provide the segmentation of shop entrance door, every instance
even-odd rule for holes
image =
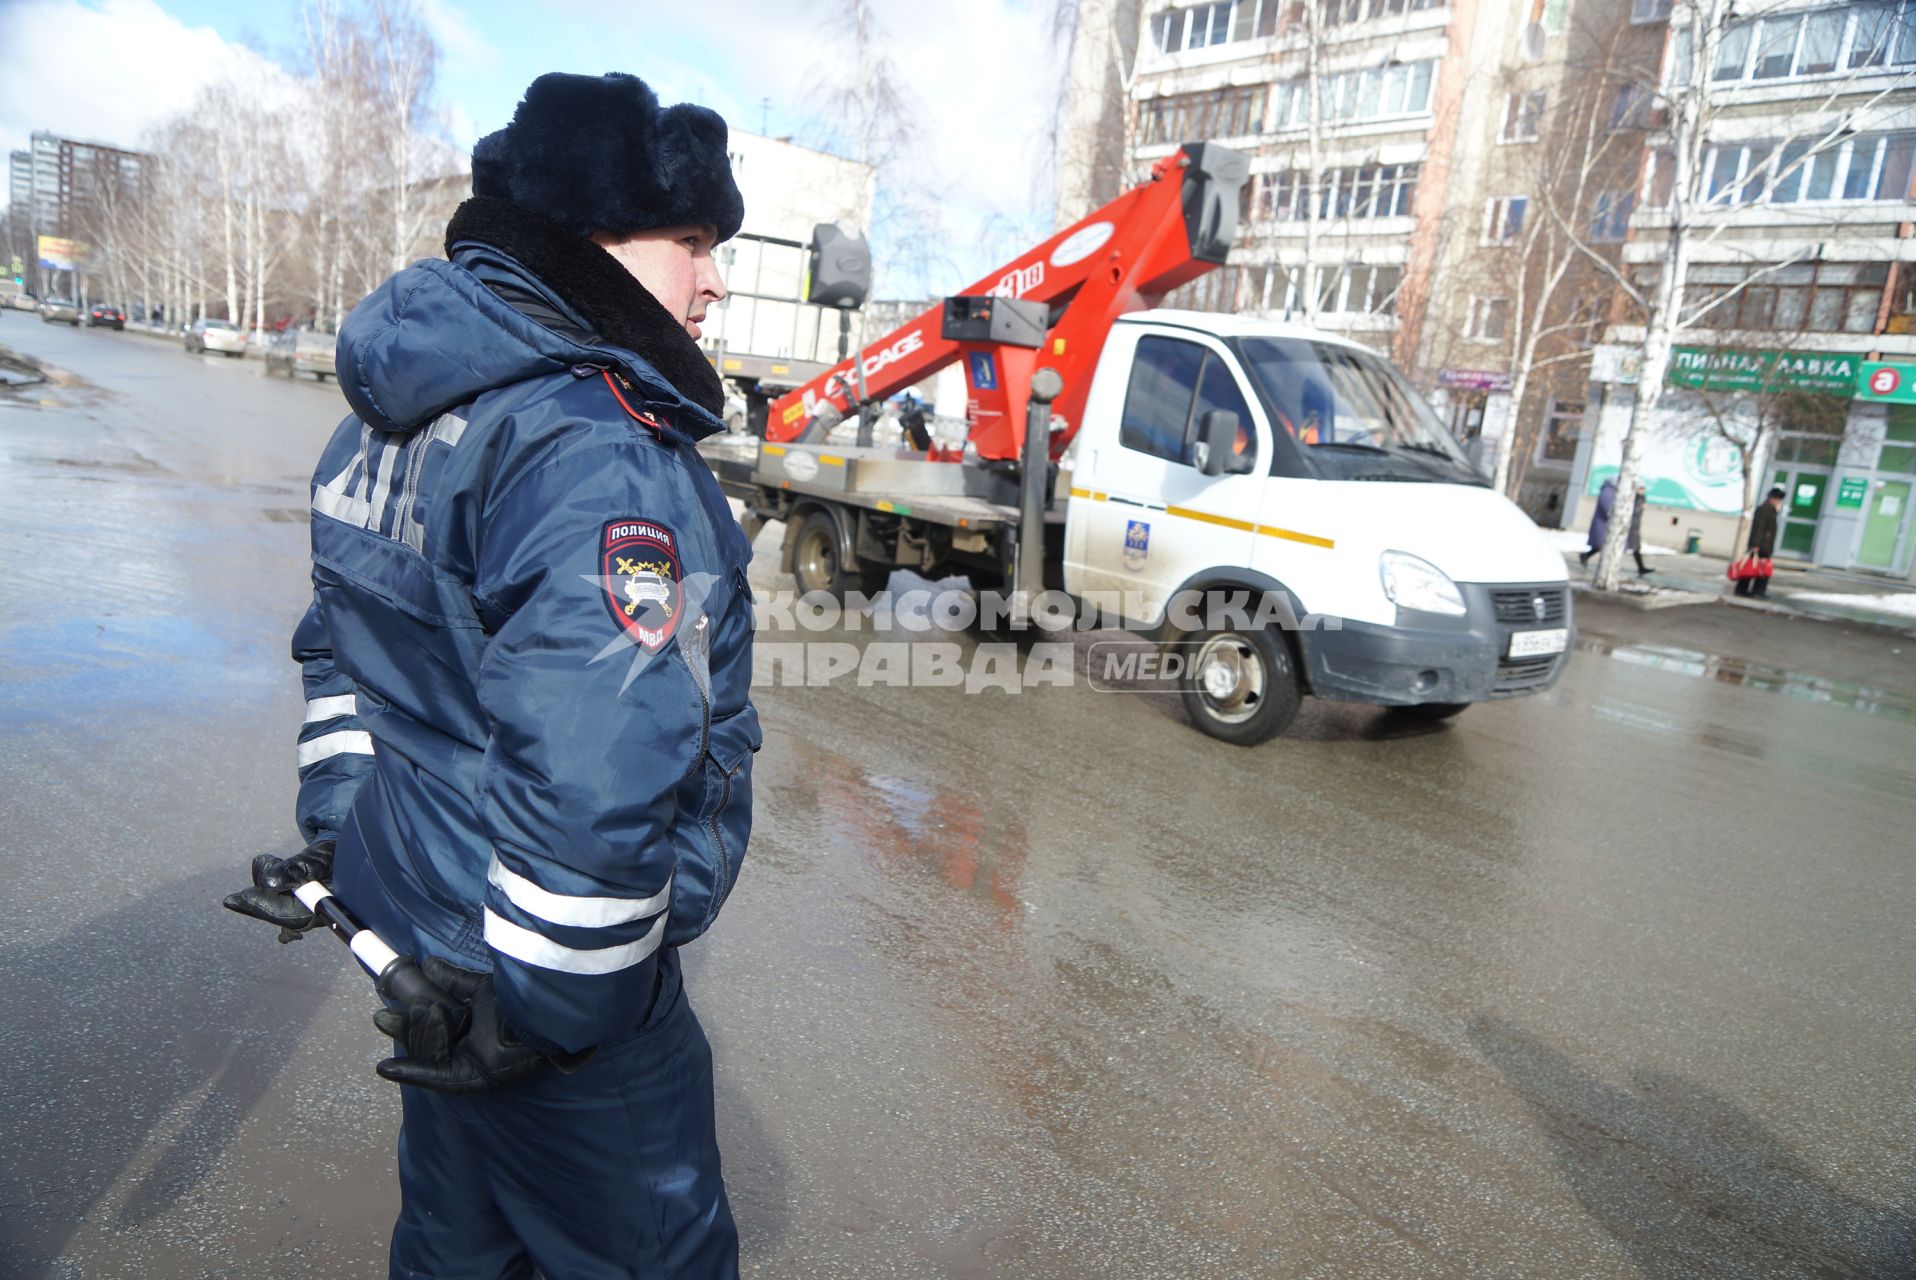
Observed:
[[[1857,555],[1857,563],[1862,566],[1894,571],[1903,528],[1907,522],[1912,486],[1910,481],[1881,480],[1873,484],[1862,540]]]
[[[1829,474],[1826,470],[1790,467],[1776,470],[1773,484],[1785,491],[1777,548],[1777,555],[1804,560],[1810,559],[1820,514],[1829,485]]]
[[[1482,391],[1454,390],[1450,392],[1450,416],[1449,429],[1454,439],[1461,445],[1467,446],[1480,437],[1489,393]]]

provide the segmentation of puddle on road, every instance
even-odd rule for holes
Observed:
[[[1853,684],[1739,659],[1668,646],[1617,644],[1595,637],[1580,637],[1578,651],[1597,653],[1631,665],[1758,690],[1800,700],[1845,707],[1868,714],[1916,722],[1916,703],[1875,687]]]

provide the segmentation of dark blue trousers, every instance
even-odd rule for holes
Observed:
[[[406,1087],[398,1156],[403,1206],[391,1241],[390,1276],[415,1280],[641,1280],[729,1278],[738,1276],[736,1231],[723,1187],[716,1139],[711,1049],[682,989],[677,962],[672,962],[645,1028],[628,1042],[603,1048],[572,1076],[549,1071],[502,1093],[458,1097]]]

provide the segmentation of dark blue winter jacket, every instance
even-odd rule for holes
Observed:
[[[761,736],[749,695],[752,612],[745,571],[751,548],[692,442],[721,426],[634,350],[611,340],[529,266],[491,245],[459,242],[452,262],[423,261],[395,275],[351,314],[338,340],[337,377],[352,409],[323,454],[312,481],[313,603],[294,636],[308,704],[299,744],[299,823],[308,839],[337,834],[334,888],[348,907],[402,951],[493,971],[503,1016],[533,1042],[569,1050],[626,1039],[646,1016],[664,949],[695,939],[710,925],[738,875],[750,825],[750,767]]]
[[[1616,496],[1616,481],[1610,478],[1601,485],[1588,532],[1587,545],[1592,550],[1600,549],[1606,538]]]

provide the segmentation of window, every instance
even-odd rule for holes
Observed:
[[[1483,341],[1502,341],[1508,339],[1511,307],[1510,298],[1497,296],[1489,297],[1474,295],[1469,299],[1465,337]]]
[[[1855,6],[1851,12],[1851,35],[1848,65],[1851,69],[1884,67],[1889,60],[1897,31],[1897,6],[1885,2]]]
[[[1825,10],[1811,15],[1807,18],[1795,72],[1800,75],[1822,74],[1835,70],[1847,16],[1842,10]]]
[[[1733,23],[1724,31],[1710,75],[1717,81],[1764,81],[1830,74],[1843,65],[1852,70],[1884,68],[1916,62],[1916,0],[1870,0],[1866,3],[1823,6],[1811,11],[1750,17]],[[1687,57],[1687,45],[1679,31],[1678,58]]]
[[[1150,145],[1253,135],[1262,131],[1263,86],[1243,86],[1150,99],[1140,104],[1139,145]]]
[[[1371,19],[1403,16],[1407,14],[1441,8],[1448,0],[1313,0],[1320,6],[1321,22],[1327,27],[1351,24]],[[1302,9],[1304,3],[1297,3],[1295,8]],[[1297,21],[1301,25],[1301,14]]]
[[[1744,75],[1755,26],[1754,22],[1742,22],[1734,25],[1725,30],[1720,40],[1711,78],[1716,81],[1738,80]]]
[[[1541,20],[1546,35],[1561,35],[1565,29],[1565,19],[1569,0],[1545,0]]]
[[[1673,0],[1633,0],[1630,17],[1632,24],[1641,24],[1666,20],[1670,14]]]
[[[1670,206],[1674,191],[1674,155],[1672,149],[1667,147],[1657,147],[1650,151],[1647,163],[1644,184],[1644,205],[1650,209],[1665,209]]]
[[[1129,382],[1120,428],[1120,446],[1173,462],[1183,461],[1186,429],[1206,349],[1194,343],[1148,335],[1139,341]]]
[[[1339,268],[1326,270],[1320,277],[1322,291],[1320,310],[1334,314],[1394,314],[1396,295],[1401,284],[1401,267],[1349,264]]]
[[[1749,75],[1756,80],[1780,78],[1791,74],[1794,63],[1797,41],[1803,25],[1803,14],[1793,14],[1786,17],[1766,17],[1758,21],[1753,62]]]
[[[1604,294],[1582,294],[1573,301],[1568,321],[1568,333],[1571,341],[1581,349],[1588,349],[1596,344],[1608,322],[1609,298]]]
[[[1138,343],[1120,427],[1120,446],[1182,465],[1197,465],[1194,447],[1196,430],[1204,412],[1218,408],[1236,413],[1240,426],[1240,447],[1226,471],[1237,473],[1248,472],[1256,465],[1255,429],[1250,411],[1232,372],[1220,358],[1196,343],[1149,335]]]
[[[1916,406],[1891,404],[1887,408],[1885,438],[1880,450],[1876,469],[1881,471],[1909,473],[1916,472]]]
[[[1421,165],[1417,164],[1348,166],[1324,170],[1317,183],[1318,217],[1364,219],[1409,216]],[[1310,186],[1305,170],[1291,170],[1267,176],[1258,207],[1260,216],[1279,221],[1301,221],[1307,217]]]
[[[1784,144],[1778,153],[1773,143],[1722,144],[1709,147],[1705,154],[1706,189],[1716,203],[1747,203],[1766,198],[1771,202],[1907,200],[1916,148],[1916,132],[1861,134],[1826,143],[1821,139],[1797,139]]]
[[[1609,126],[1614,129],[1642,129],[1648,127],[1651,101],[1651,94],[1645,87],[1633,84],[1626,84],[1618,87],[1613,103]]]
[[[1249,407],[1230,368],[1214,353],[1207,353],[1192,415],[1186,459],[1191,466],[1202,466],[1197,449],[1197,433],[1207,412],[1221,410],[1235,413],[1238,423],[1237,444],[1225,468],[1227,474],[1247,474],[1254,471],[1257,453],[1255,427]]]
[[[1527,92],[1514,92],[1507,96],[1500,141],[1508,143],[1536,140],[1539,136],[1547,95],[1544,90]]]
[[[1581,433],[1586,407],[1584,402],[1559,400],[1552,398],[1549,402],[1544,424],[1539,437],[1536,458],[1538,462],[1548,464],[1568,464],[1574,461],[1578,440]]]
[[[1692,264],[1685,278],[1684,314],[1686,322],[1703,329],[1760,331],[1788,334],[1819,333],[1873,334],[1889,269],[1888,263],[1793,263],[1779,267],[1760,264]],[[1630,278],[1640,291],[1655,288],[1657,265],[1633,267]]]
[[[1435,65],[1434,59],[1327,74],[1319,77],[1318,102],[1319,119],[1326,122],[1353,122],[1421,114],[1428,111]],[[1278,86],[1277,129],[1305,127],[1309,122],[1311,106],[1308,81],[1300,77]]]
[[[1521,196],[1494,197],[1487,201],[1483,238],[1484,244],[1506,244],[1514,242],[1522,233],[1527,209],[1527,197]]]
[[[1246,274],[1244,269],[1234,266],[1223,266],[1174,291],[1167,299],[1167,305],[1194,310],[1229,313],[1238,311],[1238,288],[1240,279]]]
[[[1165,10],[1152,16],[1149,21],[1151,45],[1160,56],[1268,37],[1275,34],[1288,0],[1220,0],[1218,2]]]
[[[1634,193],[1626,190],[1598,193],[1594,207],[1591,228],[1591,240],[1597,243],[1620,243],[1626,238],[1629,220],[1634,206]]]
[[[1318,311],[1327,314],[1357,314],[1394,315],[1396,300],[1402,284],[1402,267],[1393,265],[1348,264],[1324,267],[1312,273],[1318,289]],[[1304,310],[1307,267],[1279,265],[1267,271],[1251,269],[1245,304],[1248,308],[1278,311],[1295,314]]]

